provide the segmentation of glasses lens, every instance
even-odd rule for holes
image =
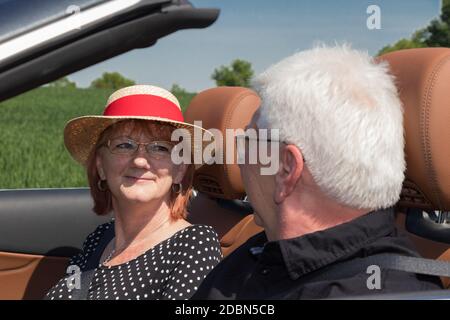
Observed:
[[[246,145],[246,140],[247,140],[245,135],[236,135],[235,138],[236,143],[235,148],[236,146],[237,162],[239,164],[243,164],[245,163]]]
[[[112,153],[119,154],[130,154],[134,153],[137,149],[138,148],[138,144],[134,141],[128,138],[124,137],[121,137],[110,140],[109,147],[109,148]]]
[[[162,141],[156,141],[149,143],[146,147],[147,151],[153,158],[158,159],[169,158],[171,154],[173,147],[173,145],[168,142]]]
[[[258,139],[258,137],[250,137],[246,135],[236,135],[236,144],[237,160],[238,164],[256,164],[258,156],[258,145],[263,143],[267,144],[267,140],[263,142],[263,141]]]

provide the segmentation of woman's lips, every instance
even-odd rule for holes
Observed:
[[[126,178],[136,182],[143,182],[152,181],[155,179],[149,178],[138,177],[130,176],[125,176]]]

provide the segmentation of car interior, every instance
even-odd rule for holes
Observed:
[[[450,261],[450,166],[450,147],[448,143],[450,139],[448,85],[450,81],[450,48],[426,48],[398,51],[383,56],[378,59],[388,63],[395,78],[404,107],[407,171],[401,198],[397,206],[397,226],[409,235],[423,257]],[[110,220],[110,216],[96,216],[91,210],[92,204],[88,188],[50,189],[0,191],[0,299],[41,299],[57,280],[65,274],[68,258],[79,251],[86,236],[99,224]],[[245,199],[245,192],[237,164],[214,164],[203,166],[195,172],[194,185],[197,194],[190,203],[188,220],[192,223],[200,223],[213,226],[219,235],[224,258],[249,238],[264,229],[254,223],[251,205]],[[238,87],[218,87],[203,91],[194,98],[185,113],[185,119],[191,122],[201,120],[204,128],[216,128],[220,130],[244,128],[260,104],[260,98],[250,89]],[[450,278],[441,278],[446,289],[450,287]],[[226,150],[216,150],[221,155],[226,157]]]

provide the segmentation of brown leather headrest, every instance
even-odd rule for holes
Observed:
[[[253,114],[260,105],[260,99],[256,93],[250,89],[239,87],[218,87],[203,91],[196,96],[194,98],[185,112],[185,120],[192,123],[196,120],[202,120],[202,126],[207,129],[214,128],[220,130],[223,134],[223,146],[226,146],[226,129],[243,129],[250,121]],[[194,186],[196,190],[218,198],[231,199],[237,199],[242,198],[245,194],[239,168],[237,164],[225,164],[225,160],[223,165],[216,164],[210,165],[204,165],[196,171],[194,178]],[[223,154],[223,159],[226,159],[226,147],[220,150],[216,150],[216,154]],[[237,155],[235,149],[233,154]]]
[[[449,211],[450,207],[450,48],[422,48],[398,51],[381,56],[380,59],[387,61],[390,65],[392,73],[396,78],[397,85],[404,107],[404,120],[406,144],[405,152],[407,164],[406,177],[399,206]]]

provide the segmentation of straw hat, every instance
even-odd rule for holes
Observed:
[[[204,147],[212,141],[213,137],[212,133],[198,126],[184,122],[183,115],[178,100],[173,94],[166,90],[155,86],[147,85],[133,85],[135,86],[126,87],[114,92],[108,99],[103,115],[93,115],[78,117],[71,120],[66,124],[64,131],[64,142],[66,147],[73,158],[82,165],[86,166],[88,158],[92,150],[95,146],[102,132],[109,126],[122,120],[135,119],[149,120],[158,123],[164,123],[169,124],[177,128],[182,128],[186,129],[190,132],[191,142],[192,158],[196,152],[203,152]],[[209,136],[204,143],[202,139],[203,136]]]

